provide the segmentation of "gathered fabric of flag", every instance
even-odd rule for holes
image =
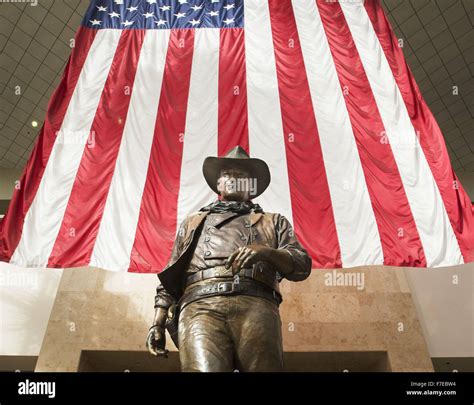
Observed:
[[[272,178],[269,188],[256,200],[266,212],[280,212],[293,224],[297,237],[311,255],[315,269],[369,265],[428,267],[450,266],[474,261],[474,213],[471,201],[453,171],[441,131],[421,95],[379,1],[282,0],[93,0],[75,37],[75,45],[60,84],[51,99],[41,132],[1,225],[0,260],[24,267],[65,267],[94,266],[113,271],[160,272],[167,263],[178,227],[185,216],[218,198],[203,180],[202,163],[206,156],[221,156],[237,144],[268,163]]]

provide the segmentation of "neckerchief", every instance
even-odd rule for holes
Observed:
[[[254,203],[250,201],[234,201],[218,200],[200,209],[200,211],[208,211],[211,213],[218,213],[233,212],[241,214],[246,214],[252,212],[262,212],[263,214],[263,209],[259,205]]]

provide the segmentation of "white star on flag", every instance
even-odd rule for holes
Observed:
[[[161,19],[157,21],[154,22],[158,25],[156,26],[158,26],[166,24],[168,22],[165,20]]]
[[[120,17],[120,14],[115,12],[114,10],[111,14],[110,12],[109,15],[111,18],[117,17]]]
[[[196,11],[202,9],[203,5],[202,4],[199,6],[195,5],[191,7],[194,11]]]
[[[163,11],[169,11],[171,8],[171,6],[165,5],[160,7],[159,8]]]
[[[154,14],[150,12],[148,12],[142,15],[146,18],[154,17]]]
[[[228,17],[227,19],[222,21],[226,24],[234,23],[234,21],[235,23],[234,18],[229,19]]]
[[[138,7],[134,6],[132,6],[126,9],[129,10],[131,12],[138,10]]]
[[[89,20],[93,26],[96,25],[100,25],[102,21],[100,21],[95,19],[93,20]]]
[[[178,14],[174,14],[178,19],[184,17],[185,17],[186,14],[184,13],[176,13]]]
[[[99,10],[97,11],[107,11],[107,7],[101,6],[97,6],[95,7]]]
[[[156,4],[157,2],[157,0],[145,0],[151,5],[152,4]]]
[[[217,11],[211,11],[207,13],[208,15],[213,16],[218,16],[219,14],[219,12]]]
[[[133,24],[135,22],[133,21],[126,20],[125,22],[122,22],[122,25],[127,26],[129,26]]]
[[[229,10],[235,8],[235,4],[233,3],[234,4],[230,4],[223,7],[224,8],[227,10]]]
[[[197,25],[202,21],[198,20],[192,19],[194,20],[192,20],[188,22],[194,26]]]

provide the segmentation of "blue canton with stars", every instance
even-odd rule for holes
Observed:
[[[243,28],[244,20],[244,0],[95,0],[92,1],[82,22],[83,26],[96,29],[177,29],[218,28]]]

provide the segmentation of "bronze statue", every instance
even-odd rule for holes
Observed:
[[[222,198],[187,216],[179,228],[169,263],[158,276],[161,282],[156,289],[154,322],[148,333],[146,346],[154,356],[167,356],[165,332],[167,328],[178,349],[182,371],[283,371],[283,356],[281,326],[279,308],[282,298],[279,289],[279,283],[283,277],[292,281],[301,281],[309,276],[311,269],[311,259],[294,235],[291,224],[283,215],[276,213],[267,213],[250,200],[263,193],[270,183],[270,173],[267,164],[262,160],[250,157],[241,146],[236,146],[224,158],[206,157],[203,166],[203,172],[208,185]]]

